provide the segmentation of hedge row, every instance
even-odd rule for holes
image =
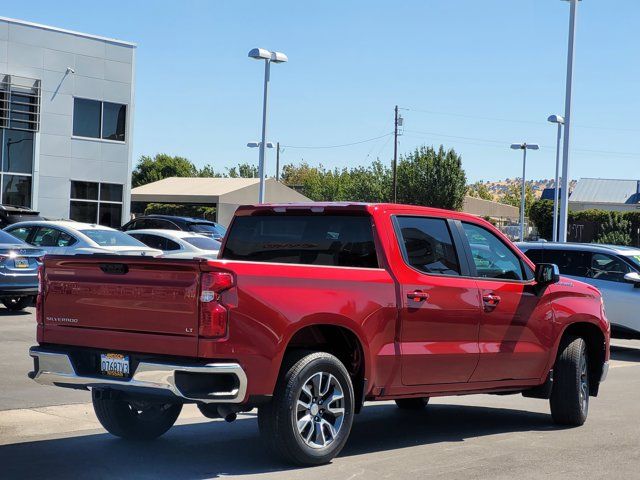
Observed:
[[[216,210],[214,207],[174,204],[149,203],[144,211],[144,215],[155,214],[182,216],[200,218],[210,220],[214,220]]]
[[[568,217],[569,225],[591,222],[598,225],[597,234],[593,241],[599,241],[606,244],[612,239],[616,239],[619,243],[627,245],[636,245],[638,241],[638,232],[640,228],[640,211],[626,212],[612,212],[604,210],[591,209],[577,212],[570,211]],[[529,217],[537,228],[540,238],[551,240],[553,224],[553,200],[538,200],[530,206]]]

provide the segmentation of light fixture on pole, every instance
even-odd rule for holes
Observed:
[[[247,147],[252,148],[259,148],[261,144],[261,142],[248,142],[247,145]],[[271,142],[267,142],[266,144],[266,148],[274,148],[274,144]]]
[[[273,52],[259,48],[254,48],[248,53],[248,57],[259,60],[264,60],[265,64],[264,86],[263,95],[263,105],[262,128],[261,142],[259,144],[259,177],[260,181],[259,186],[259,203],[264,203],[265,199],[264,170],[266,138],[266,129],[268,105],[268,91],[270,76],[270,63],[283,63],[288,61],[288,57],[284,53],[278,52]]]
[[[574,67],[573,68],[574,59],[577,12],[578,0],[562,0],[570,2],[570,18],[569,27],[568,50],[567,68],[564,125],[563,159],[562,166],[562,178],[559,222],[558,241],[565,243],[567,239],[568,221],[569,177],[569,161],[571,126],[572,100],[572,90]]]
[[[536,144],[528,144],[525,142],[518,144],[512,144],[511,149],[523,151],[523,170],[522,177],[521,194],[520,217],[520,242],[524,241],[524,230],[525,208],[526,183],[525,179],[526,169],[526,164],[527,150],[538,150],[539,146]]]
[[[557,124],[557,136],[556,161],[554,187],[553,215],[553,219],[552,242],[558,242],[558,205],[560,188],[559,183],[560,157],[561,150],[562,128],[564,124],[564,118],[559,115],[552,115],[548,117],[548,122]]]

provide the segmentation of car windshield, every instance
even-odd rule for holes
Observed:
[[[140,247],[146,247],[143,243],[132,237],[122,232],[114,230],[98,229],[92,229],[88,230],[78,230],[99,245],[107,247],[121,246]]]
[[[625,256],[636,268],[636,269],[640,270],[640,254],[633,254],[631,255],[625,255]]]
[[[194,237],[187,237],[183,238],[183,240],[194,246],[199,249],[206,250],[219,250],[221,244],[217,241],[207,237],[202,236]]]
[[[2,231],[0,231],[0,244],[22,245],[26,244],[21,240],[6,232]]]
[[[218,234],[224,237],[226,230],[223,226],[211,223],[191,223],[189,226],[191,231],[212,234]]]

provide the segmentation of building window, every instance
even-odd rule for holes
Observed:
[[[34,151],[34,134],[30,131],[0,128],[0,137],[1,175],[2,195],[1,200],[4,205],[31,207],[32,176]]]
[[[126,105],[74,97],[73,135],[81,137],[97,138],[125,142],[126,115]]]
[[[115,228],[119,228],[122,224],[123,189],[123,185],[115,184],[80,181],[71,181],[70,208],[70,218],[77,221],[94,224],[99,224]]]
[[[0,74],[0,128],[8,128],[34,132],[39,130],[40,110],[40,81],[16,76]]]

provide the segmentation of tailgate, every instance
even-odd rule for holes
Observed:
[[[163,344],[176,354],[197,355],[198,297],[200,275],[200,260],[173,260],[153,258],[93,255],[89,256],[45,256],[43,316],[43,343],[59,343],[109,348],[118,348],[141,351],[162,351]]]

